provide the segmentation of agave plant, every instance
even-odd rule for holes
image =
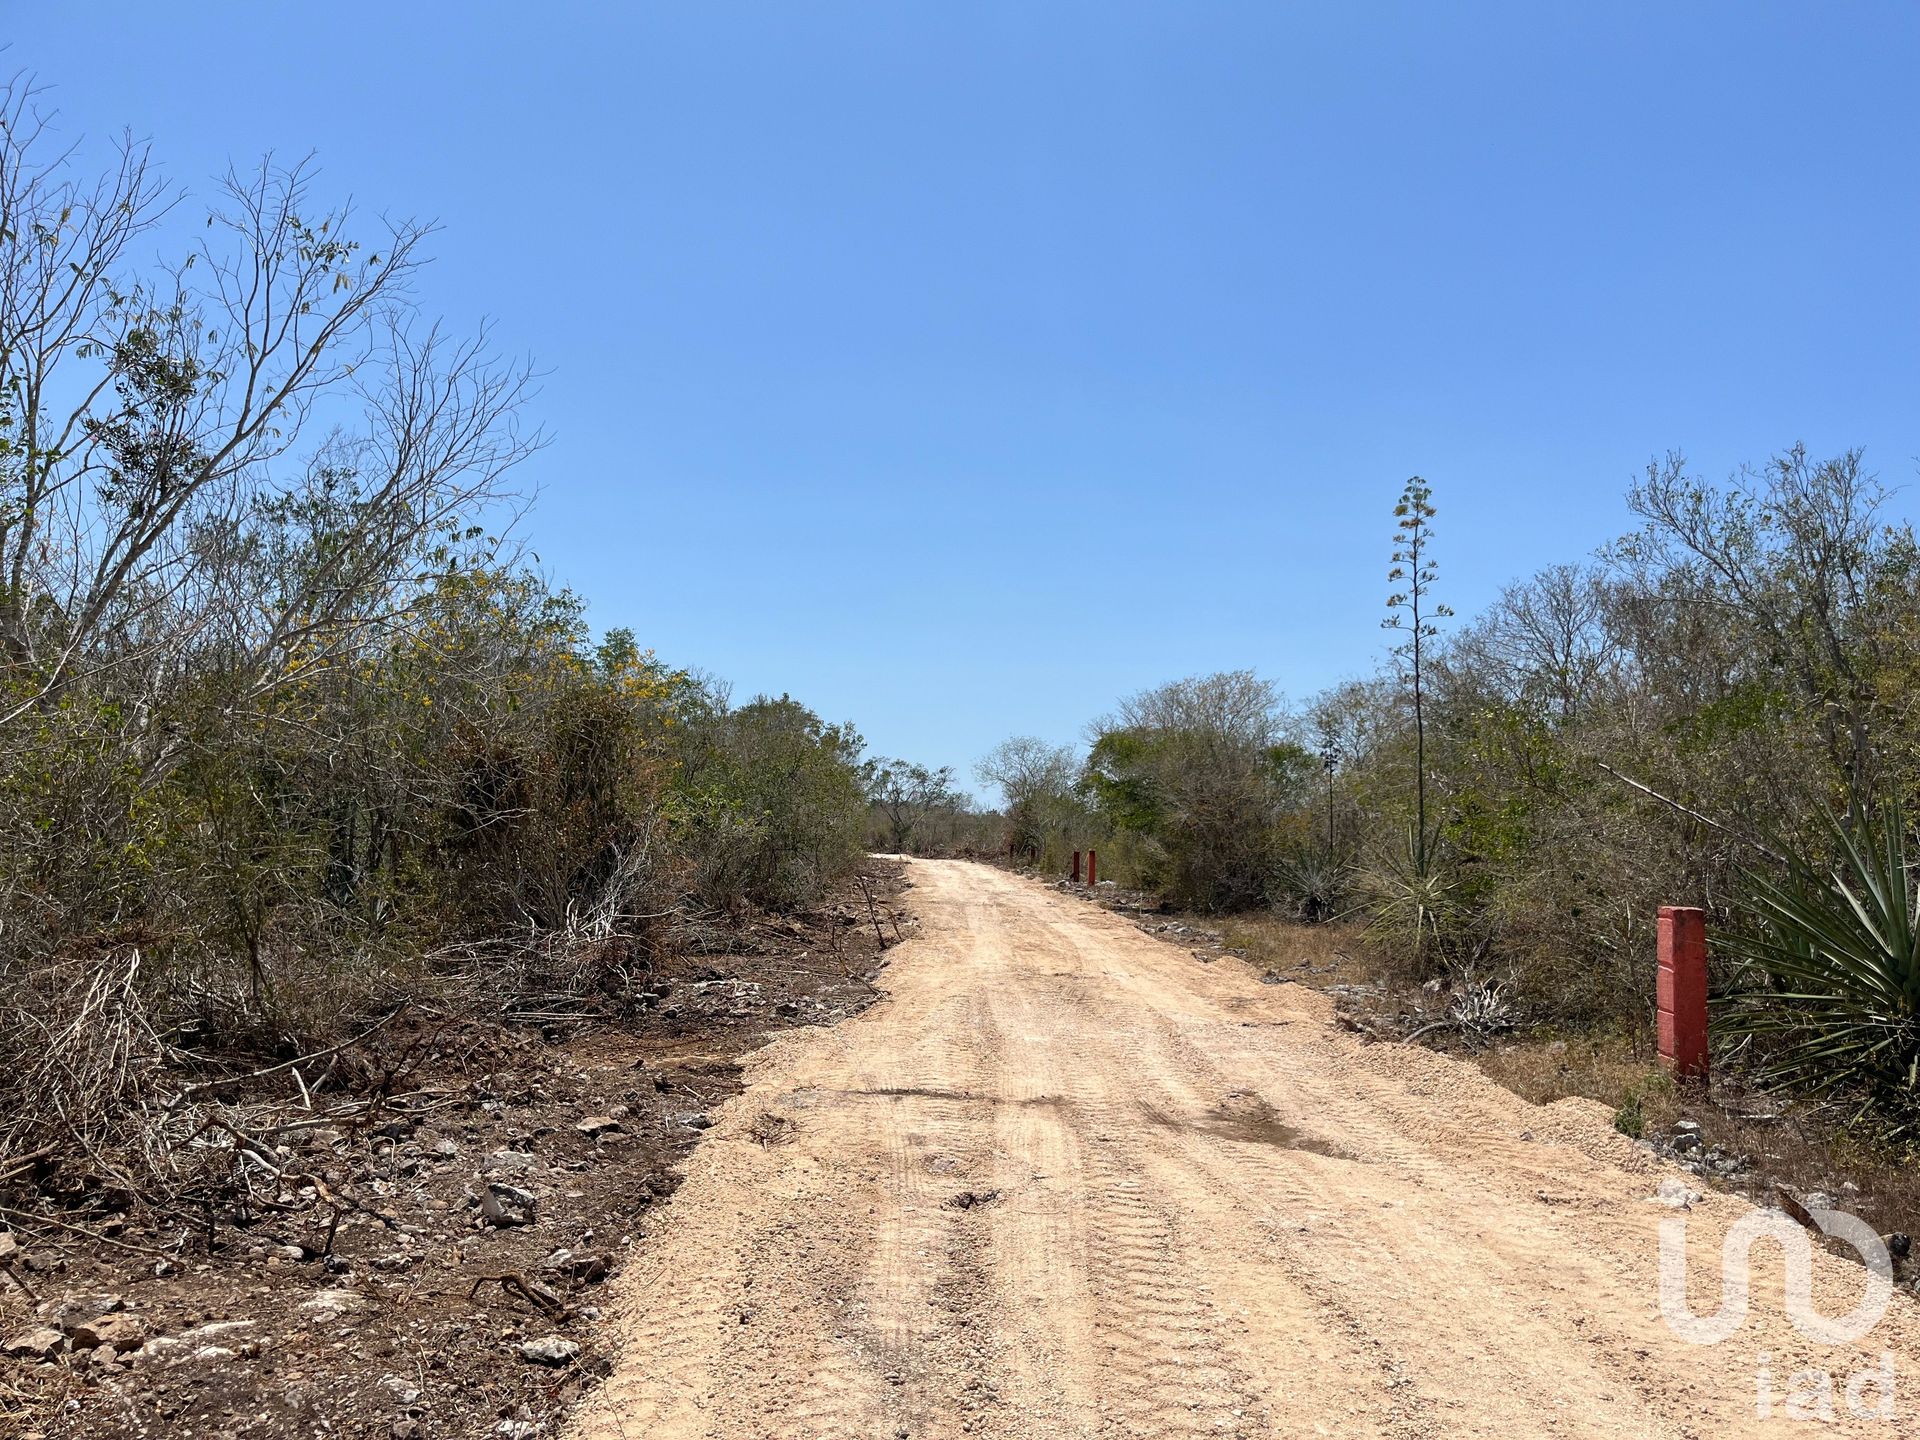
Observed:
[[[1349,866],[1322,851],[1303,849],[1280,860],[1276,867],[1275,882],[1276,898],[1283,900],[1303,919],[1313,921],[1329,918],[1337,913],[1349,882]]]
[[[1857,832],[1835,825],[1835,861],[1824,870],[1794,856],[1780,879],[1750,874],[1738,906],[1752,922],[1751,929],[1722,938],[1719,949],[1761,971],[1765,981],[1730,1000],[1725,1018],[1734,1031],[1762,1038],[1764,1077],[1812,1092],[1854,1095],[1908,1122],[1920,1109],[1920,904],[1912,878],[1907,825],[1900,805],[1889,803],[1876,826],[1864,822]]]
[[[1491,1036],[1514,1031],[1519,1019],[1518,1008],[1506,985],[1491,980],[1475,978],[1469,974],[1456,983],[1454,995],[1447,1012],[1447,1018],[1458,1031],[1472,1039],[1484,1042]]]
[[[1370,931],[1376,938],[1400,948],[1422,966],[1439,950],[1443,930],[1456,909],[1454,885],[1441,869],[1432,842],[1424,842],[1416,828],[1408,827],[1404,850],[1383,852],[1359,876],[1364,906],[1371,916]]]

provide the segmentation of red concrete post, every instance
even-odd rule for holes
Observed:
[[[1097,851],[1089,850],[1087,854],[1087,883],[1090,888],[1096,884]]]
[[[1076,884],[1081,880],[1081,853],[1078,849],[1072,853],[1072,882]]]
[[[1657,1032],[1658,1050],[1663,1063],[1678,1077],[1705,1077],[1708,1069],[1707,1019],[1707,964],[1704,910],[1692,907],[1664,906],[1658,911]]]

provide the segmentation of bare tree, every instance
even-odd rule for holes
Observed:
[[[1073,752],[1067,747],[1052,745],[1034,736],[1015,736],[1003,741],[976,764],[976,773],[981,782],[999,787],[1009,808],[1015,809],[1071,788],[1074,776]]]
[[[1603,575],[1587,566],[1557,565],[1505,587],[1491,609],[1449,649],[1450,666],[1481,664],[1514,702],[1551,709],[1561,726],[1576,724],[1605,678],[1621,662],[1621,640],[1607,625],[1612,604]]]
[[[1785,674],[1819,726],[1831,759],[1846,783],[1850,815],[1857,822],[1875,789],[1874,750],[1868,733],[1891,614],[1908,603],[1907,557],[1914,551],[1911,531],[1889,527],[1880,517],[1889,496],[1884,485],[1863,470],[1858,449],[1818,463],[1798,444],[1760,469],[1746,468],[1724,486],[1707,485],[1691,475],[1677,452],[1650,466],[1628,501],[1647,523],[1642,532],[1619,543],[1612,552],[1641,596],[1721,613],[1725,627],[1749,630],[1760,643],[1765,661]]]
[[[465,538],[478,511],[502,495],[501,479],[541,441],[515,422],[532,380],[527,367],[493,360],[485,333],[457,341],[418,317],[411,289],[430,225],[383,221],[372,241],[356,239],[353,208],[318,203],[311,160],[227,174],[196,242],[172,267],[132,274],[132,246],[179,209],[179,196],[157,179],[147,146],[124,139],[106,172],[89,176],[72,148],[59,148],[28,80],[0,86],[0,649],[33,704],[97,668],[145,667],[161,674],[217,656],[242,701],[332,656],[364,627],[392,625],[410,592]]]
[[[977,763],[975,773],[982,782],[999,788],[1004,798],[1011,841],[1015,848],[1036,855],[1045,847],[1048,832],[1057,827],[1072,808],[1072,793],[1076,778],[1076,766],[1072,750],[1030,736],[1016,736],[1003,741]]]
[[[952,767],[932,769],[900,758],[874,761],[868,769],[867,798],[887,819],[891,849],[903,853],[934,815],[955,813],[963,806],[963,798],[954,787]]]

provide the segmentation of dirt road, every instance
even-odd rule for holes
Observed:
[[[1264,986],[1242,962],[1203,963],[1080,901],[982,866],[926,861],[911,868],[922,935],[894,951],[883,1002],[839,1028],[794,1034],[767,1050],[647,1238],[625,1280],[622,1361],[576,1429],[587,1440],[694,1437],[1207,1436],[1719,1436],[1805,1432],[1786,1412],[1790,1394],[1818,1412],[1815,1367],[1831,1376],[1838,1433],[1912,1434],[1920,1387],[1913,1305],[1904,1297],[1861,1342],[1835,1348],[1801,1336],[1784,1311],[1777,1246],[1755,1250],[1751,1314],[1723,1344],[1686,1344],[1662,1320],[1657,1293],[1658,1222],[1677,1213],[1650,1200],[1664,1170],[1584,1101],[1532,1107],[1462,1065],[1418,1048],[1363,1044],[1331,1023],[1324,996],[1293,986]],[[1687,1214],[1696,1311],[1718,1305],[1720,1237],[1750,1206],[1713,1194]],[[1851,1418],[1847,1384],[1891,1353],[1896,1421]],[[1865,1271],[1821,1253],[1812,1291],[1822,1313],[1838,1317],[1861,1298]],[[1860,1410],[1882,1404],[1878,1384],[1853,1384]]]

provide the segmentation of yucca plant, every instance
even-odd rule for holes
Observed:
[[[1455,886],[1443,870],[1433,841],[1411,826],[1406,831],[1404,849],[1382,851],[1358,875],[1363,907],[1370,916],[1369,931],[1374,937],[1402,951],[1423,969],[1440,950],[1443,931],[1456,909]]]
[[[1303,919],[1314,922],[1337,914],[1349,883],[1349,866],[1322,851],[1303,848],[1278,860],[1275,870],[1273,892],[1277,901],[1286,904]]]
[[[1758,1039],[1763,1079],[1808,1092],[1858,1098],[1862,1114],[1875,1107],[1904,1130],[1920,1117],[1920,917],[1909,855],[1909,834],[1902,807],[1891,802],[1881,810],[1878,826],[1863,822],[1857,831],[1834,824],[1835,862],[1824,869],[1794,855],[1779,879],[1750,873],[1737,906],[1752,926],[1719,939],[1720,951],[1755,968],[1762,982],[1731,997],[1723,1012],[1728,1029]]]

